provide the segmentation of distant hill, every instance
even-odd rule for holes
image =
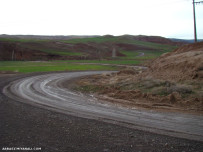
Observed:
[[[116,36],[109,35],[101,36],[54,36],[18,35],[0,35],[0,60],[80,60],[91,59],[89,60],[100,59],[133,59],[142,52],[142,54],[144,53],[147,59],[149,58],[153,58],[167,52],[171,51],[178,46],[183,44],[181,43],[172,41],[166,38],[155,36],[134,36],[130,35]],[[112,57],[113,51],[116,51],[116,57],[118,58]]]
[[[25,39],[42,40],[65,40],[76,39],[91,38],[100,37],[109,38],[116,37],[116,36],[110,35],[106,35],[102,36],[98,35],[67,35],[69,36],[61,35],[10,35],[2,34],[1,36],[0,34],[0,38],[17,39]],[[170,39],[158,36],[154,36],[136,35],[121,35],[123,36],[118,36],[118,37],[122,39],[135,40],[149,42],[164,44],[175,45],[180,45],[183,43],[179,43],[177,42],[181,42],[192,43],[193,41],[193,40],[175,39]]]

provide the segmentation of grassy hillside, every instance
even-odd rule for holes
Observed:
[[[73,44],[82,43],[86,43],[90,42],[97,43],[106,43],[104,42],[113,43],[111,42],[116,43],[120,43],[131,44],[141,46],[148,47],[150,48],[163,50],[167,51],[171,51],[171,50],[176,48],[176,46],[161,44],[149,42],[143,41],[134,40],[123,37],[117,37],[111,36],[113,37],[107,37],[104,36],[100,37],[90,38],[74,39],[63,41],[64,42]]]
[[[69,67],[75,67],[72,69],[77,69],[78,65],[78,69],[83,70],[77,63],[114,64],[123,64],[138,65],[142,64],[159,56],[164,53],[174,50],[177,45],[164,38],[158,37],[151,37],[141,36],[143,37],[128,36],[124,36],[109,36],[89,37],[73,39],[66,40],[62,39],[39,39],[17,38],[13,37],[5,38],[0,38],[0,61],[51,61],[53,62],[48,62],[48,66],[43,64],[39,67],[46,71],[50,68],[51,71],[60,69],[65,70],[65,64],[72,65]],[[15,68],[12,66],[8,66],[12,63],[8,62],[2,62],[0,65],[0,71],[15,71]],[[28,62],[15,62],[13,63],[17,65],[21,65],[25,63],[29,65],[31,64]],[[16,71],[22,71],[23,73],[23,68],[26,69],[26,67],[19,67]],[[100,70],[100,66],[104,69],[102,65],[91,65],[96,67]],[[83,68],[87,70],[92,68],[87,65]],[[32,66],[32,68],[29,66],[32,70],[30,71],[34,71],[36,66]],[[63,66],[62,61],[66,61],[62,69],[60,66]],[[115,56],[112,57],[113,52],[115,52]],[[37,71],[42,71],[38,69]],[[56,63],[56,59],[57,61],[57,66]]]

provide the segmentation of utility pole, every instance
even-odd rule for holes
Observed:
[[[193,11],[194,25],[194,41],[197,42],[197,38],[196,27],[196,21],[195,8],[195,0],[193,0]]]
[[[194,25],[194,41],[197,42],[197,37],[196,24],[196,19],[195,8],[195,4],[199,4],[203,3],[203,1],[195,2],[195,0],[193,0],[193,11]]]

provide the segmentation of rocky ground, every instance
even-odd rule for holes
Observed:
[[[166,151],[183,152],[200,152],[203,148],[203,143],[201,142],[165,136],[137,130],[127,128],[94,120],[85,119],[62,114],[39,108],[12,100],[3,95],[2,92],[3,87],[11,81],[20,78],[36,74],[22,75],[11,74],[9,75],[1,74],[0,79],[0,117],[1,121],[0,126],[0,148],[7,147],[41,147],[43,152],[57,152],[55,151],[63,152],[67,151],[74,152],[80,152],[89,151],[93,152],[97,151],[106,152],[133,152],[137,151],[144,152],[156,151],[157,152],[161,151],[168,152]]]

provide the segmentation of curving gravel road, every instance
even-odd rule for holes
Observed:
[[[71,91],[67,88],[62,87],[64,82],[78,77],[90,75],[95,74],[108,73],[104,71],[90,71],[88,72],[80,72],[58,73],[46,74],[23,78],[12,82],[3,89],[3,93],[7,96],[18,101],[23,102],[60,112],[69,114],[80,117],[94,119],[121,125],[133,128],[144,130],[161,134],[190,139],[194,140],[203,141],[203,117],[201,116],[185,114],[175,113],[163,113],[159,112],[147,111],[135,109],[130,109],[114,106],[116,105],[104,104],[106,102],[98,101],[93,97],[88,97],[82,94]]]

